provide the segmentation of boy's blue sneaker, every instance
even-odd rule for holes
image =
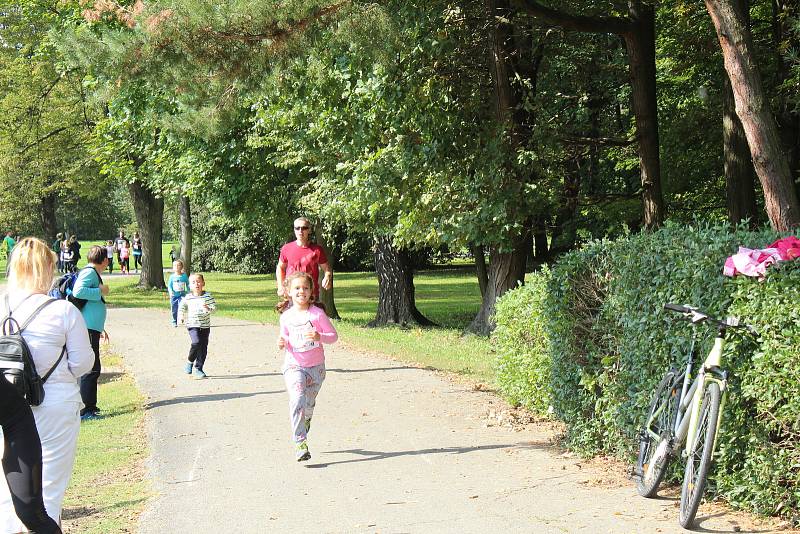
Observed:
[[[193,368],[193,363],[191,362],[186,362],[184,369],[185,373],[188,374],[192,374]]]
[[[296,444],[296,460],[299,462],[310,460],[311,456],[306,441]]]
[[[194,369],[193,376],[194,379],[203,379],[207,378],[207,375],[200,369]]]

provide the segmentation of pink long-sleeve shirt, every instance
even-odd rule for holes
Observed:
[[[296,307],[290,308],[280,316],[280,335],[286,342],[286,363],[306,367],[313,367],[324,363],[325,358],[322,344],[331,344],[337,341],[338,334],[323,310],[313,305],[307,310],[300,310]],[[312,342],[305,339],[305,333],[316,330],[320,336],[320,340]]]

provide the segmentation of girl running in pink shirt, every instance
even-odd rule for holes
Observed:
[[[316,399],[325,378],[325,359],[322,344],[330,344],[337,341],[338,335],[323,309],[313,303],[313,279],[305,272],[297,271],[288,276],[284,281],[284,299],[276,308],[280,314],[280,335],[277,341],[278,348],[285,349],[285,358],[282,370],[289,398],[290,418],[297,462],[309,460],[311,456],[306,442]]]

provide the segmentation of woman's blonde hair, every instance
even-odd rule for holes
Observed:
[[[9,261],[8,285],[12,288],[25,290],[35,293],[47,293],[51,288],[54,276],[56,261],[56,254],[41,240],[34,237],[25,237],[18,242],[12,251]]]

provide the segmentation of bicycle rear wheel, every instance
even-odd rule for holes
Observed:
[[[679,522],[685,528],[689,528],[693,522],[703,495],[708,474],[712,460],[712,456],[718,423],[721,398],[720,387],[716,382],[709,382],[705,388],[701,402],[701,411],[694,440],[694,446],[687,459],[681,494]]]
[[[638,476],[637,487],[639,494],[645,497],[653,497],[656,493],[671,459],[670,448],[672,433],[672,426],[677,397],[676,371],[669,371],[662,379],[653,395],[648,413],[647,422],[641,432],[639,453],[635,472]]]

